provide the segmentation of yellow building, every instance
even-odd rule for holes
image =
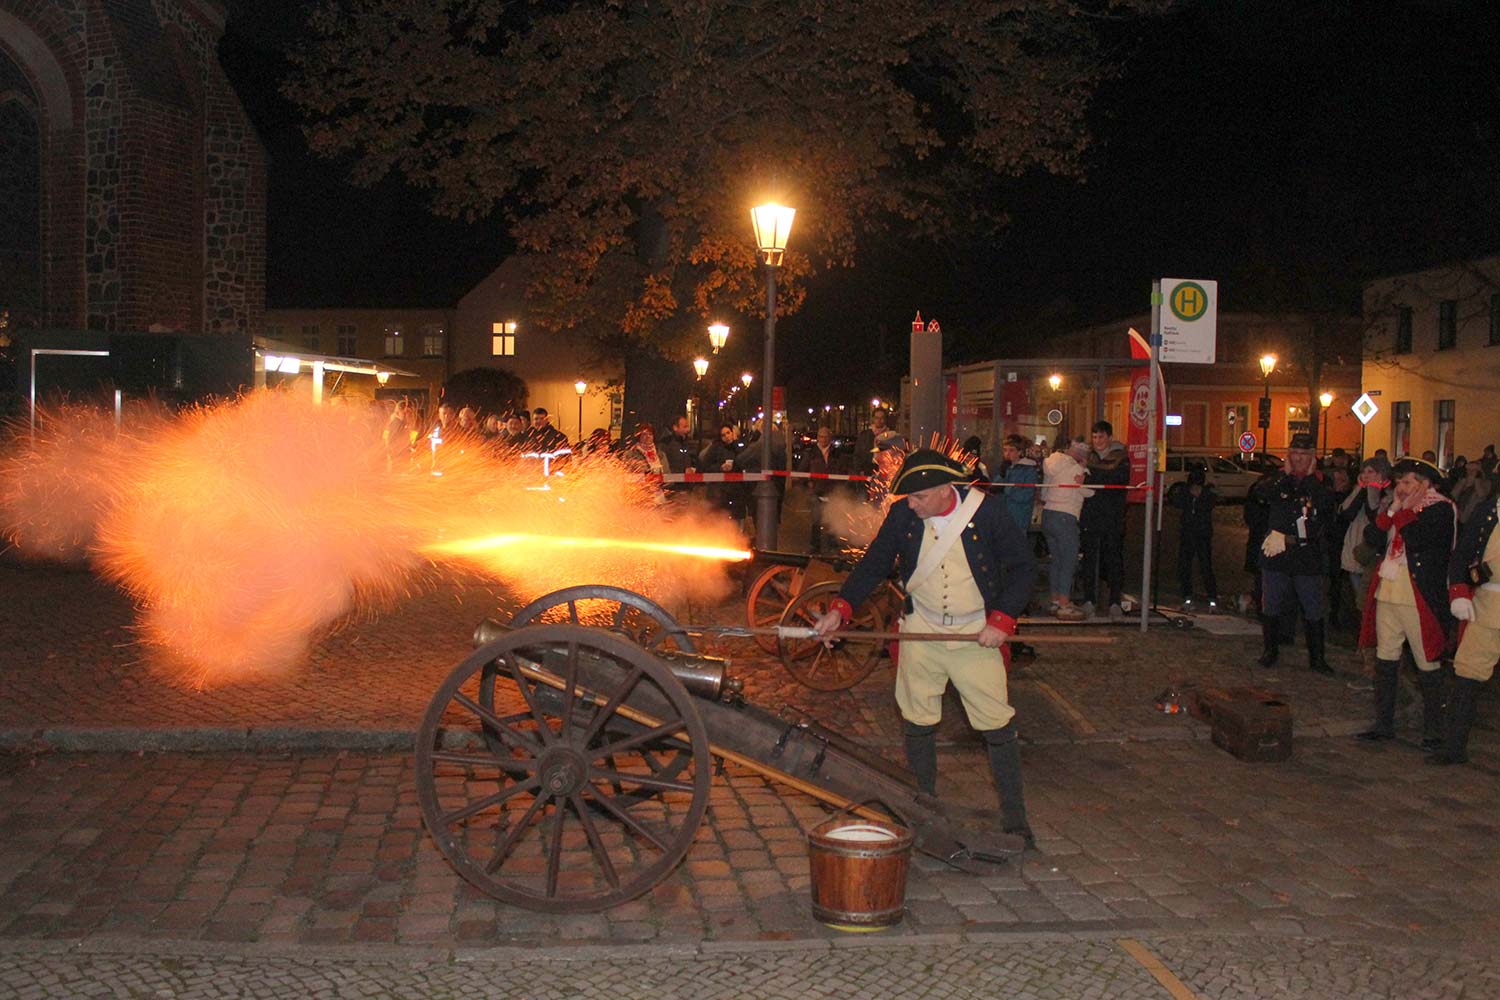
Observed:
[[[1500,442],[1500,256],[1377,279],[1364,286],[1363,308],[1367,329],[1361,384],[1379,409],[1365,428],[1366,452],[1385,447],[1392,457],[1432,450],[1445,469],[1458,454],[1477,459],[1485,445]]]
[[[339,377],[337,370],[325,376],[324,397],[409,398],[425,408],[436,404],[448,374],[453,313],[444,309],[290,308],[266,310],[265,338],[277,345],[324,357],[375,362],[375,367],[396,371],[382,383],[371,377]]]

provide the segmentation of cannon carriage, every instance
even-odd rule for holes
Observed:
[[[476,651],[450,673],[430,701],[417,735],[416,778],[422,816],[439,849],[462,876],[486,894],[521,907],[553,913],[594,912],[634,899],[668,877],[690,850],[705,811],[715,770],[728,760],[835,807],[878,819],[888,814],[913,832],[915,848],[965,871],[985,871],[1020,854],[1022,839],[1001,832],[999,812],[956,805],[920,793],[909,773],[794,709],[774,711],[747,702],[729,661],[697,652],[693,633],[641,595],[609,587],[573,587],[533,602],[505,625],[488,620],[476,633]]]

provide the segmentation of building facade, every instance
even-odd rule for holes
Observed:
[[[441,309],[289,308],[265,311],[265,339],[284,348],[319,356],[372,361],[392,371],[383,385],[366,379],[345,379],[332,393],[377,398],[407,397],[426,407],[440,398],[445,379],[452,373],[449,360],[454,311]]]
[[[455,310],[450,375],[474,368],[503,368],[524,379],[529,391],[528,406],[548,409],[552,424],[575,441],[597,428],[609,428],[618,436],[622,417],[623,370],[590,361],[581,337],[549,332],[528,321],[525,294],[527,279],[522,262],[514,257],[492,272],[461,299]],[[580,395],[575,386],[583,381],[584,393]]]
[[[1385,448],[1394,456],[1434,451],[1445,469],[1458,454],[1476,459],[1486,444],[1500,444],[1500,255],[1378,279],[1365,285],[1363,301],[1367,331],[1362,383],[1378,408],[1365,430],[1368,449]]]
[[[261,143],[216,58],[226,11],[214,0],[0,0],[0,304],[15,328],[253,335],[264,321],[265,156]]]

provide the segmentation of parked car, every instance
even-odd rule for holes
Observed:
[[[1162,476],[1163,496],[1169,496],[1173,490],[1185,488],[1189,470],[1193,468],[1205,468],[1207,482],[1214,486],[1221,500],[1243,501],[1260,473],[1242,467],[1222,456],[1189,455],[1169,453],[1166,462],[1166,470]]]
[[[1220,456],[1232,462],[1237,466],[1258,475],[1266,470],[1279,471],[1283,465],[1283,459],[1277,455],[1266,452],[1236,452],[1231,455]]]

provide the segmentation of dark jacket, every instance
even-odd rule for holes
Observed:
[[[1394,526],[1401,537],[1405,551],[1407,570],[1416,599],[1425,656],[1433,662],[1443,656],[1454,621],[1449,611],[1448,584],[1450,564],[1454,553],[1456,511],[1451,501],[1433,503],[1419,512],[1402,510],[1393,515],[1382,511],[1365,530],[1364,541],[1381,552],[1385,552],[1389,530]],[[1381,580],[1379,573],[1372,571],[1361,630],[1360,646],[1375,645],[1376,594]]]
[[[1274,480],[1268,491],[1267,529],[1287,535],[1287,549],[1276,556],[1262,559],[1263,569],[1294,575],[1326,575],[1328,570],[1327,553],[1327,521],[1334,516],[1335,501],[1320,474],[1314,472],[1300,478],[1285,472]],[[1299,519],[1305,519],[1299,532]]]
[[[1247,528],[1244,568],[1247,572],[1258,573],[1261,567],[1261,546],[1269,531],[1269,508],[1272,488],[1279,474],[1275,473],[1265,473],[1250,486],[1243,508],[1242,516]]]
[[[1002,481],[1019,485],[1009,487],[1002,492],[1011,515],[1023,532],[1029,531],[1033,509],[1039,492],[1034,486],[1042,481],[1041,469],[1035,461],[1024,457],[1009,464],[1003,472]]]
[[[569,442],[566,436],[551,424],[547,424],[540,428],[532,428],[524,434],[521,445],[522,450],[528,452],[552,452],[569,446]]]
[[[1001,497],[990,495],[986,497],[963,532],[962,544],[987,613],[997,611],[1013,619],[1022,613],[1030,597],[1038,566],[1024,532],[1017,526]],[[910,508],[906,498],[893,503],[877,535],[842,586],[840,596],[856,609],[898,568],[903,586],[914,571],[923,539],[923,521]],[[970,488],[958,487],[961,503]]]
[[[1100,489],[1084,500],[1080,518],[1080,528],[1093,531],[1123,533],[1128,492],[1123,489]],[[1085,485],[1114,486],[1128,486],[1131,480],[1131,465],[1126,448],[1121,442],[1112,440],[1103,456],[1091,449],[1088,458]]]
[[[826,462],[815,442],[804,452],[798,465],[798,471],[817,474],[844,474],[846,466],[831,445]],[[817,496],[824,496],[833,491],[836,485],[836,481],[817,479],[808,480],[811,494]]]
[[[1500,520],[1496,504],[1492,502],[1475,513],[1464,527],[1449,562],[1448,572],[1449,598],[1471,598],[1474,590],[1481,585],[1490,581],[1488,569],[1484,563],[1484,554],[1496,525]]]
[[[1172,491],[1168,497],[1169,504],[1183,512],[1180,519],[1180,533],[1184,536],[1198,538],[1212,537],[1213,529],[1213,512],[1217,502],[1217,494],[1211,485],[1203,484],[1197,496],[1192,495],[1190,485],[1184,483],[1180,488]]]
[[[685,473],[690,467],[697,469],[698,454],[693,442],[687,438],[680,437],[674,433],[668,433],[657,443],[670,473]]]

